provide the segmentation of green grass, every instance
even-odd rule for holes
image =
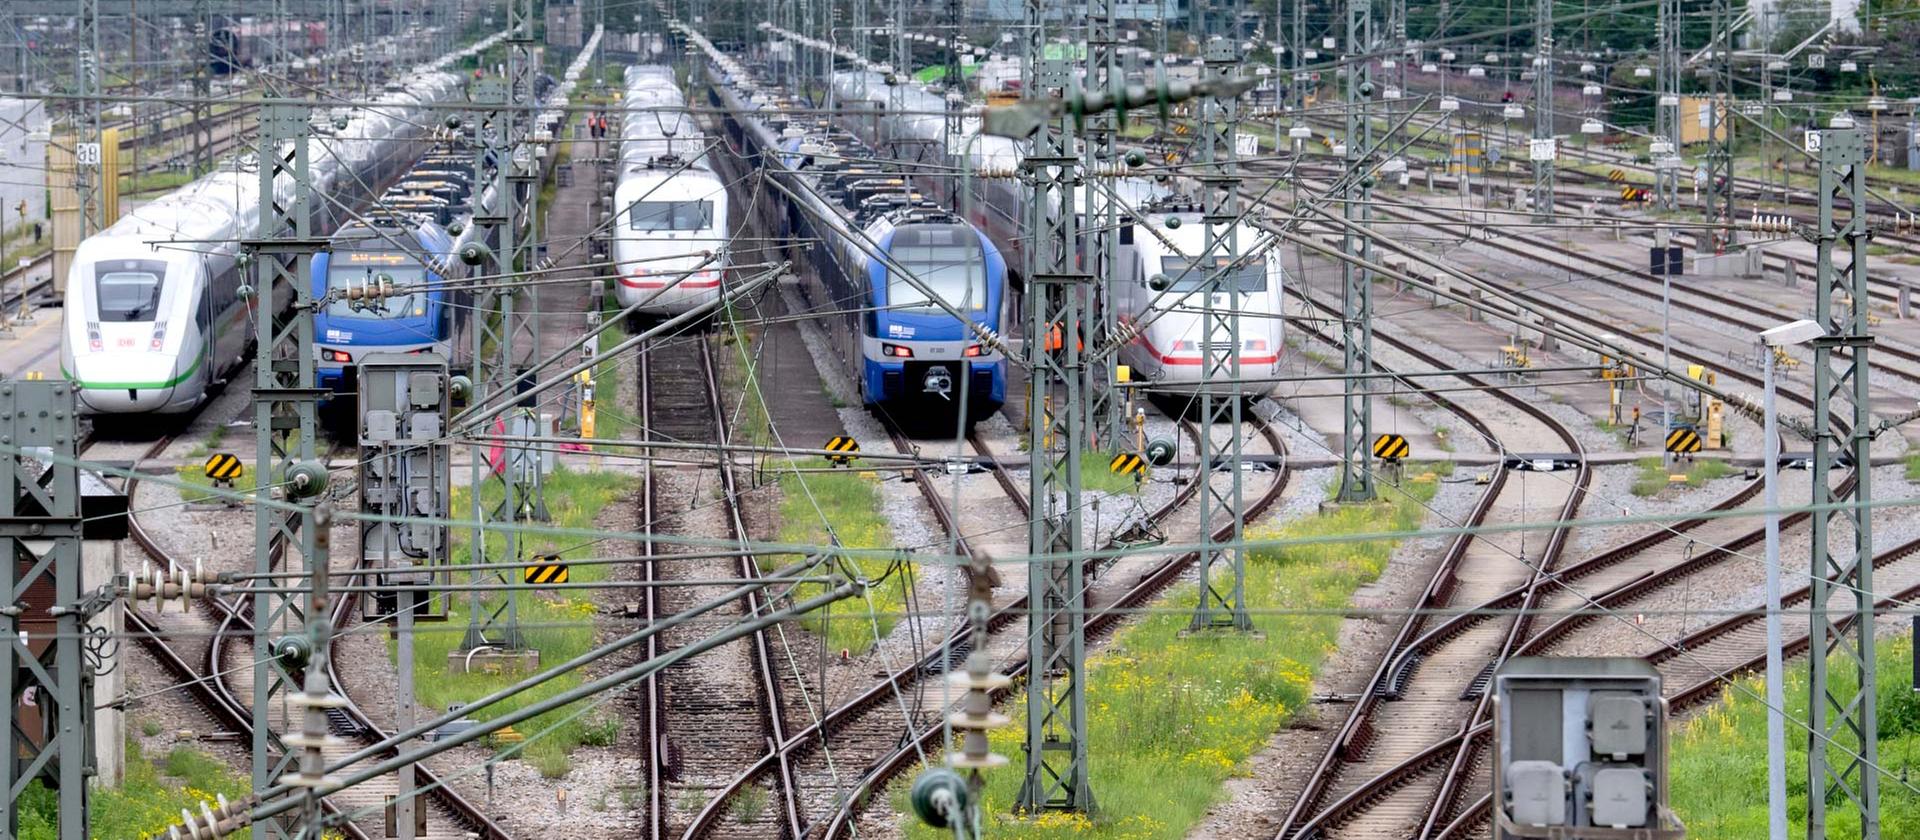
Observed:
[[[618,439],[631,437],[640,427],[638,419],[628,414],[620,395],[624,384],[618,358],[610,358],[595,366],[593,373],[594,379],[596,424],[594,437],[598,439]],[[604,354],[630,337],[625,324],[618,317],[620,309],[610,288],[602,304],[602,321],[617,321],[599,334],[597,350]],[[603,446],[601,452],[628,452],[627,447]]]
[[[1762,679],[1754,677],[1739,681],[1740,690],[1726,690],[1715,705],[1677,729],[1671,736],[1672,755],[1669,774],[1673,785],[1670,804],[1694,840],[1739,840],[1767,836],[1765,713]],[[1920,695],[1911,690],[1912,643],[1905,634],[1881,637],[1877,646],[1877,688],[1880,762],[1891,776],[1882,778],[1882,837],[1920,837],[1920,797],[1899,780],[1910,778],[1920,747]],[[1808,668],[1804,662],[1789,667],[1785,676],[1788,807],[1791,837],[1804,835],[1807,787],[1805,730],[1796,722],[1808,720]],[[1843,801],[1829,805],[1828,837],[1857,837],[1860,833],[1857,819]],[[1835,657],[1830,671],[1841,690],[1850,693],[1856,684],[1852,670]],[[1854,742],[1843,737],[1841,744],[1850,747]]]
[[[1691,463],[1677,462],[1670,466],[1663,464],[1660,456],[1651,456],[1635,461],[1640,471],[1630,490],[1635,496],[1648,497],[1657,495],[1670,484],[1670,475],[1686,475],[1685,484],[1691,488],[1698,488],[1708,482],[1725,476],[1732,472],[1732,467],[1722,460],[1697,460]]]
[[[251,789],[250,780],[238,775],[221,760],[191,748],[175,747],[159,764],[145,756],[136,741],[128,741],[125,780],[120,787],[97,787],[90,799],[92,837],[107,840],[155,837],[179,819],[181,809],[191,809],[198,814],[201,802],[212,804],[218,794],[237,801]],[[18,813],[21,840],[54,840],[57,808],[56,794],[35,780],[24,793]]]
[[[1395,545],[1391,540],[1373,542],[1308,544],[1253,551],[1247,565],[1247,601],[1254,611],[1294,608],[1316,612],[1280,615],[1256,612],[1255,625],[1262,635],[1206,634],[1183,637],[1197,592],[1191,584],[1171,591],[1142,619],[1120,631],[1110,646],[1089,661],[1086,686],[1094,793],[1102,808],[1095,817],[1051,813],[1030,821],[1010,816],[1022,773],[1017,769],[1024,729],[1024,697],[1017,697],[1005,706],[1016,722],[992,733],[993,751],[1014,758],[1016,766],[988,773],[985,807],[994,837],[1054,840],[1068,838],[1184,838],[1224,794],[1226,780],[1249,773],[1247,761],[1307,706],[1317,668],[1335,651],[1341,615],[1356,588],[1379,577]],[[1291,538],[1412,529],[1425,519],[1421,503],[1432,498],[1436,483],[1407,484],[1412,497],[1388,491],[1389,505],[1347,507],[1259,532],[1261,538]],[[895,810],[905,809],[908,779],[890,792]],[[908,836],[930,840],[947,835],[913,824]],[[1446,470],[1447,464],[1413,464],[1407,473]]]
[[[883,548],[894,544],[889,525],[880,511],[878,479],[854,470],[846,469],[821,472],[782,471],[777,478],[781,491],[779,542],[828,545],[827,525],[842,546],[849,548]],[[882,584],[871,589],[865,599],[845,599],[801,618],[802,627],[825,637],[829,650],[862,654],[889,632],[905,609],[908,588],[906,576],[897,570]],[[892,562],[885,559],[861,558],[849,561],[865,579],[876,580],[887,574]],[[814,596],[825,587],[820,584],[800,584],[792,597],[797,601]],[[824,460],[805,460],[795,464],[802,470],[829,466]],[[762,560],[762,568],[774,568],[790,560],[770,557]]]
[[[415,634],[415,663],[419,704],[432,711],[444,711],[450,703],[471,701],[520,679],[517,674],[450,673],[447,653],[459,649],[469,617],[469,600],[463,593],[450,601],[447,623],[426,626]],[[540,651],[543,665],[557,664],[587,652],[594,644],[596,607],[587,589],[521,591],[518,612],[527,644]],[[570,768],[569,754],[581,745],[610,745],[619,727],[610,711],[599,710],[562,724],[578,707],[571,706],[533,718],[514,728],[529,739],[517,753],[550,779],[564,776]],[[636,479],[624,474],[574,471],[558,466],[544,484],[553,527],[592,528],[598,511],[632,493]],[[615,546],[533,535],[522,539],[523,555],[556,553],[565,558],[600,556],[619,552]],[[535,703],[580,684],[582,676],[576,671],[473,714],[483,721]],[[592,583],[607,579],[607,566],[591,565],[570,568],[571,583]],[[451,538],[455,563],[470,562],[470,533],[457,528]],[[456,519],[470,516],[471,489],[456,486],[451,506]],[[504,534],[487,535],[489,562],[504,562]],[[500,500],[499,484],[490,481],[482,489],[482,503],[491,506]],[[489,614],[500,597],[483,601]]]
[[[197,462],[176,467],[176,478],[188,486],[179,489],[182,501],[189,503],[214,502],[226,501],[227,497],[213,492],[213,481],[205,475],[204,463]],[[242,475],[233,481],[232,493],[252,493],[256,487],[254,467],[248,463],[246,457],[242,455]]]
[[[1905,479],[1911,482],[1920,482],[1920,454],[1907,456],[1905,463]]]
[[[723,397],[728,415],[728,427],[735,442],[765,447],[772,443],[771,421],[763,396],[757,370],[766,360],[759,341],[762,331],[740,323],[730,309],[720,323],[720,363],[722,367]],[[823,442],[810,442],[809,445],[818,445]]]
[[[1115,453],[1100,451],[1089,451],[1082,456],[1081,469],[1081,481],[1084,490],[1097,491],[1115,494],[1133,494],[1138,493],[1140,485],[1132,476],[1114,474],[1109,467]]]

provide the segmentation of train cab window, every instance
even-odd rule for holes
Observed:
[[[1162,256],[1162,271],[1171,281],[1170,290],[1176,292],[1192,292],[1201,290],[1215,274],[1224,269],[1228,272],[1219,288],[1223,291],[1230,287],[1239,292],[1260,292],[1266,289],[1266,261],[1264,257],[1248,259],[1229,269],[1232,259],[1222,254],[1203,259],[1183,256]]]
[[[699,201],[661,202],[647,201],[636,202],[631,208],[630,228],[635,231],[701,231],[712,227],[713,201]]]
[[[98,320],[104,322],[149,322],[156,319],[160,302],[165,265],[162,261],[138,260],[112,260],[97,265],[95,287]]]
[[[987,307],[985,256],[972,229],[964,226],[918,226],[898,229],[890,249],[891,258],[918,283],[918,287],[898,271],[890,271],[886,298],[890,309],[938,310],[940,301],[957,309],[980,311]]]
[[[418,287],[425,282],[425,269],[417,264],[357,264],[340,258],[344,255],[336,254],[329,266],[328,281],[330,290],[364,286],[381,273],[391,277],[395,288]],[[388,299],[356,303],[338,297],[328,303],[327,314],[334,317],[389,320],[426,318],[428,302],[425,295],[418,292],[395,294]],[[375,259],[390,255],[376,254],[368,256]],[[350,258],[361,255],[349,253],[343,256]]]

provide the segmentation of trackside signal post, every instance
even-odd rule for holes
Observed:
[[[1868,227],[1864,138],[1855,130],[1809,131],[1806,150],[1819,159],[1815,319],[1828,333],[1814,340],[1814,373],[1812,505],[1846,505],[1811,518],[1810,646],[1808,791],[1807,837],[1824,838],[1830,803],[1858,810],[1862,840],[1875,840],[1880,836],[1873,580],[1871,525],[1871,447],[1875,421],[1869,385],[1869,290],[1867,270]],[[1851,495],[1839,493],[1827,480],[1828,472],[1844,457],[1858,466]],[[1855,678],[1850,689],[1832,679],[1834,667],[1853,670]],[[1829,415],[1834,411],[1849,411],[1847,429],[1836,430]],[[1848,253],[1844,268],[1836,264],[1835,249]],[[1850,202],[1844,216],[1836,205],[1840,196]]]

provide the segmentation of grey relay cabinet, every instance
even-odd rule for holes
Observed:
[[[1494,837],[1498,840],[1517,838],[1591,838],[1598,840],[1674,840],[1685,837],[1684,828],[1667,808],[1666,704],[1661,695],[1661,676],[1650,664],[1635,658],[1518,657],[1507,661],[1495,673]]]

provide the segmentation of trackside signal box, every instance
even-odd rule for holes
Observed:
[[[1537,838],[1611,840],[1681,840],[1686,830],[1668,808],[1666,705],[1661,693],[1661,677],[1651,664],[1635,658],[1516,657],[1505,662],[1494,674],[1494,839]]]

